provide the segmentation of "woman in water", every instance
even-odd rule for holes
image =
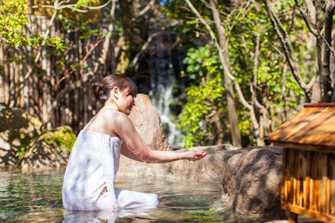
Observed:
[[[128,209],[144,209],[153,208],[158,205],[158,197],[154,194],[137,192],[118,189],[114,187],[114,182],[118,167],[120,153],[134,160],[151,163],[158,163],[169,162],[183,159],[190,160],[199,160],[206,156],[207,152],[199,151],[194,152],[192,151],[180,152],[152,150],[144,143],[128,116],[134,103],[134,98],[137,92],[136,86],[132,80],[124,76],[118,75],[107,75],[99,84],[100,87],[106,100],[104,105],[99,111],[80,132],[73,147],[67,167],[65,172],[62,195],[64,208],[68,210],[105,210]]]

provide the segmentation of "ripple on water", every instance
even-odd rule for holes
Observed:
[[[158,193],[161,201],[159,208],[148,211],[139,210],[127,211],[123,210],[116,213],[78,212],[73,213],[65,211],[62,207],[61,194],[61,190],[64,170],[26,174],[18,171],[6,171],[0,170],[0,222],[4,221],[9,222],[107,222],[121,222],[166,222],[230,222],[232,221],[224,218],[225,214],[209,209],[215,200],[219,199],[220,195],[217,189],[207,185],[189,185],[181,184],[159,180],[155,180],[124,178],[118,180],[117,186],[125,189],[146,192]]]

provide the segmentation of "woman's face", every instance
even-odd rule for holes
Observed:
[[[131,110],[133,106],[135,101],[134,100],[135,95],[130,91],[130,88],[126,88],[123,90],[119,90],[116,92],[116,96],[117,96],[115,101],[117,104],[119,111],[124,113],[128,115],[129,115]]]

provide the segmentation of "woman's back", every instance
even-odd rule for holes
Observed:
[[[118,168],[121,146],[121,140],[115,136],[111,136],[107,134],[84,129],[80,132],[74,145],[64,177],[63,192],[63,204],[66,209],[77,210],[95,210],[99,209],[97,202],[103,191],[114,191],[114,182],[116,173]]]

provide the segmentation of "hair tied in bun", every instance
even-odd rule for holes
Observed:
[[[103,101],[107,100],[108,96],[107,98],[107,93],[103,84],[99,82],[97,83],[95,83],[93,84],[94,92],[95,95],[98,100],[103,100]]]

